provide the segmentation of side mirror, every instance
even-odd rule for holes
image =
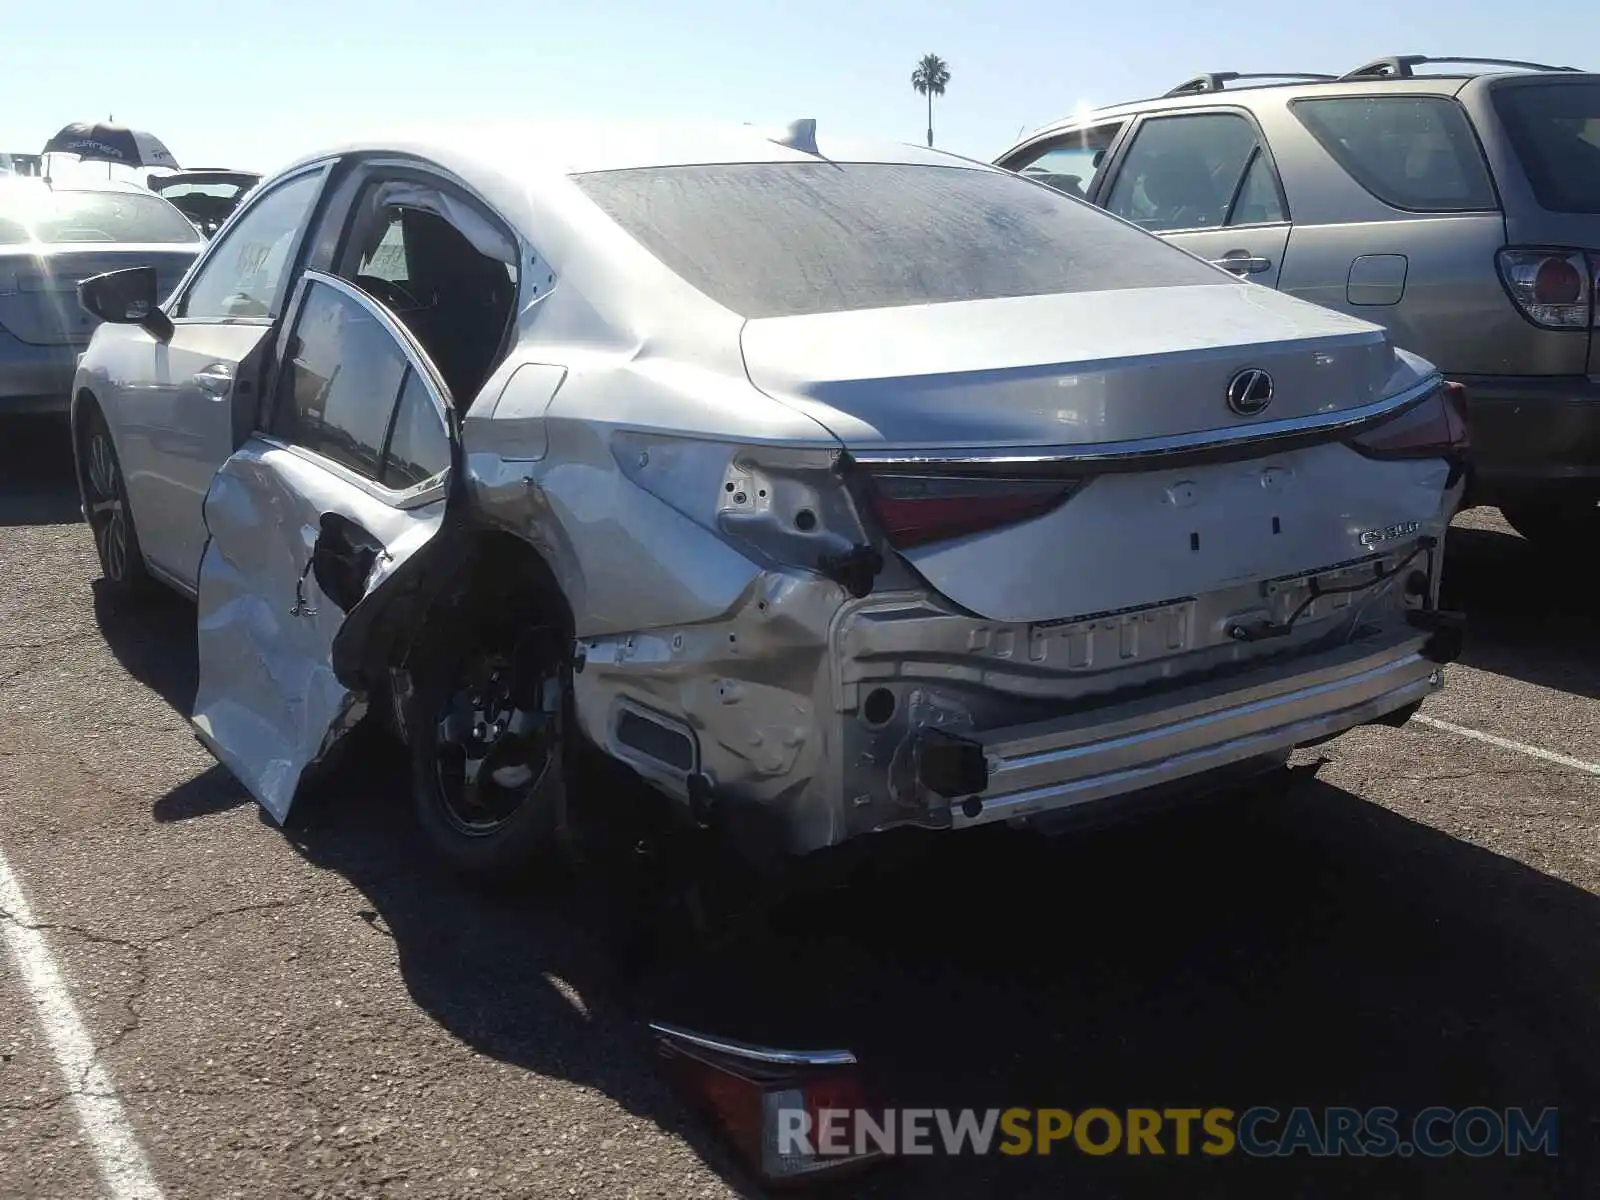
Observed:
[[[158,279],[156,269],[151,266],[141,266],[104,273],[81,281],[77,286],[81,306],[92,315],[107,323],[140,326],[162,342],[169,340],[173,331],[172,322],[158,306]]]

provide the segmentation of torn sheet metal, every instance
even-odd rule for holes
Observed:
[[[323,514],[336,512],[367,531],[383,546],[363,584],[362,595],[368,595],[438,531],[444,512],[443,495],[416,508],[397,508],[346,482],[297,453],[256,438],[225,463],[214,480],[204,507],[210,537],[200,568],[198,595],[199,682],[193,718],[195,733],[280,824],[287,818],[302,774],[361,714],[363,701],[337,680],[331,666],[331,645],[347,614],[323,591],[311,561],[324,532]]]

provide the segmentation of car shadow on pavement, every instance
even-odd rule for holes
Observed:
[[[134,602],[116,598],[101,578],[91,581],[95,619],[104,639],[123,669],[187,719],[192,711],[198,676],[196,653],[196,611],[193,603],[166,589],[158,589]]]
[[[1581,1194],[1595,1163],[1591,1114],[1600,1110],[1600,1044],[1594,1036],[1600,981],[1600,902],[1586,892],[1313,780],[1277,794],[1241,796],[1140,824],[1051,843],[1002,829],[939,839],[930,855],[845,888],[795,898],[737,941],[704,958],[654,962],[642,977],[620,968],[621,948],[587,893],[492,898],[462,885],[430,861],[404,812],[405,779],[399,754],[360,754],[323,780],[288,836],[311,863],[341,873],[367,898],[374,935],[393,937],[405,986],[421,1009],[481,1055],[602,1091],[633,1113],[684,1135],[714,1170],[747,1195],[756,1190],[655,1073],[641,1017],[768,1044],[855,1049],[878,1095],[901,1107],[1205,1108],[1391,1106],[1410,1116],[1431,1105],[1561,1110],[1559,1157],[1273,1159],[1177,1155],[1093,1157],[1063,1146],[1047,1157],[906,1158],[831,1192],[842,1197],[1220,1196],[1447,1195],[1454,1197]]]
[[[1600,699],[1600,607],[1588,585],[1587,564],[1581,547],[1563,561],[1555,559],[1508,530],[1457,525],[1448,532],[1442,602],[1466,612],[1467,626],[1461,662],[1477,669],[1570,694]]]
[[[68,424],[63,416],[12,416],[0,418],[0,526],[68,524],[80,521],[79,499],[73,480],[73,462]]]

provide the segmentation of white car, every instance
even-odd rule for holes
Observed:
[[[915,147],[830,140],[800,121],[786,131],[617,129],[571,138],[450,137],[353,145],[306,159],[255,188],[162,306],[151,271],[119,271],[84,283],[82,302],[103,319],[73,385],[78,474],[108,587],[129,594],[156,579],[198,598],[197,735],[281,822],[305,770],[370,707],[388,711],[409,745],[421,825],[453,863],[483,876],[522,872],[586,806],[570,767],[580,738],[634,769],[682,817],[725,832],[746,854],[803,854],[898,825],[953,829],[1051,814],[1287,754],[1363,722],[1402,722],[1439,683],[1460,634],[1436,606],[1443,533],[1461,494],[1462,404],[1428,364],[1393,347],[1382,329],[1242,281],[1088,205],[994,167]]]

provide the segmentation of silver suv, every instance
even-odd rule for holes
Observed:
[[[1109,107],[1048,125],[998,157],[996,163],[1094,203],[1248,279],[1386,325],[1397,343],[1424,356],[1469,390],[1474,446],[1468,503],[1497,504],[1511,524],[1532,541],[1557,543],[1600,529],[1600,341],[1593,336],[1600,255],[1600,75],[1526,62],[1403,56],[1378,60],[1341,76],[1208,74],[1191,79],[1161,97]],[[1415,73],[1423,65],[1488,67],[1488,72]]]

